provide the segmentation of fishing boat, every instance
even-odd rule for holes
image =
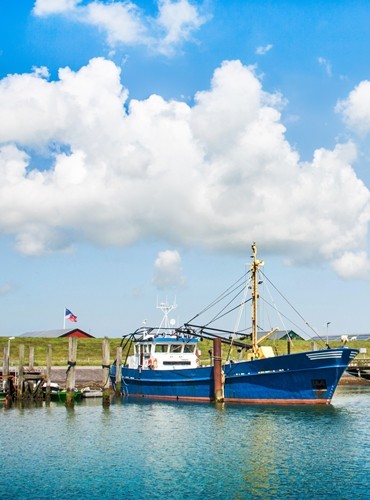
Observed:
[[[110,367],[110,375],[113,387],[124,396],[168,400],[238,403],[277,404],[330,404],[341,375],[360,351],[349,347],[329,348],[289,354],[277,355],[272,346],[261,345],[278,329],[273,329],[264,335],[260,335],[257,319],[260,280],[259,275],[264,262],[257,258],[257,248],[254,242],[252,248],[253,254],[247,278],[243,284],[244,293],[241,305],[251,302],[251,333],[246,335],[244,330],[231,330],[211,328],[208,323],[196,325],[191,321],[178,328],[167,318],[172,307],[165,304],[160,307],[165,315],[159,328],[152,328],[144,325],[134,332],[123,337],[122,347],[127,351],[133,351],[117,369],[117,362]],[[210,365],[205,367],[201,362],[199,346],[203,339],[212,340],[213,346],[210,350]],[[229,344],[228,352],[233,348],[237,348],[238,360],[222,359],[222,344]],[[229,288],[225,296],[229,298],[236,288]],[[224,308],[218,317],[225,316]],[[219,303],[217,298],[212,304]],[[250,299],[245,298],[251,293]]]

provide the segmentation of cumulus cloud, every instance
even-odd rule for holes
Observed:
[[[361,279],[368,276],[370,271],[370,264],[367,253],[363,251],[353,252],[349,251],[344,253],[341,257],[333,261],[332,265],[334,269],[341,277],[346,278],[357,278]]]
[[[312,161],[303,163],[286,138],[280,112],[285,100],[278,94],[265,92],[253,68],[245,66],[238,61],[227,61],[215,70],[209,89],[197,92],[193,105],[152,95],[144,100],[128,100],[128,93],[122,84],[120,71],[113,62],[98,57],[77,71],[61,68],[58,81],[47,81],[43,76],[45,71],[9,76],[0,81],[0,109],[3,118],[0,122],[0,232],[14,235],[18,250],[29,255],[70,249],[81,241],[104,246],[124,246],[149,238],[159,239],[175,246],[200,246],[214,251],[245,252],[253,239],[268,250],[284,253],[293,261],[319,258],[333,263],[339,273],[343,267],[337,264],[346,252],[359,253],[365,247],[368,229],[370,193],[351,167],[358,154],[354,143],[339,144],[332,150],[322,148],[315,151]],[[38,157],[49,154],[50,168],[38,164]],[[173,267],[181,265],[171,252]],[[364,271],[368,270],[366,260],[361,260]]]
[[[155,272],[153,280],[153,284],[160,289],[178,286],[182,286],[185,284],[186,280],[182,273],[181,258],[179,252],[175,250],[160,251],[154,263]]]
[[[165,54],[170,56],[179,44],[191,38],[192,34],[206,22],[207,18],[201,15],[198,8],[190,3],[189,0],[158,0],[158,13],[156,18],[145,15],[144,11],[131,1],[116,1],[107,3],[102,1],[96,0],[83,3],[79,0],[36,0],[33,12],[37,16],[44,17],[55,14],[64,15],[78,22],[94,26],[105,33],[109,44],[113,47],[121,44],[130,46],[139,45],[147,46],[150,50]]]
[[[60,14],[65,13],[74,9],[81,0],[36,0],[35,2],[34,11],[35,15],[40,16],[46,16],[52,14]]]
[[[338,102],[336,108],[337,112],[342,113],[343,119],[347,126],[355,132],[361,135],[366,135],[370,130],[370,81],[362,81],[355,89],[350,92],[347,98]]]
[[[194,30],[199,29],[206,20],[206,18],[200,15],[196,7],[192,5],[186,0],[181,0],[174,2],[170,0],[160,0],[159,5],[159,15],[157,20],[158,24],[162,29],[165,35],[161,43],[164,47],[170,46],[178,43],[184,40],[188,40]]]

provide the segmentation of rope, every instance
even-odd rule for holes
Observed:
[[[68,369],[67,367],[66,373],[68,373],[71,368],[71,367],[75,367],[77,363],[76,362],[68,361],[67,363],[68,365]]]

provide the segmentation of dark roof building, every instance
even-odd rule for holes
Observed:
[[[46,338],[72,337],[83,338],[95,338],[92,335],[78,328],[73,328],[69,329],[64,329],[52,330],[42,331],[26,332],[20,335],[20,337],[30,337],[37,338],[35,337]]]
[[[269,338],[269,339],[274,340],[288,340],[289,337],[292,340],[305,340],[304,338],[292,330],[276,330]],[[258,339],[260,339],[265,336],[268,332],[264,331],[266,332],[258,332],[258,336],[257,334]]]

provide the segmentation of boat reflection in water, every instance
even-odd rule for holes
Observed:
[[[220,401],[236,403],[305,404],[329,404],[343,372],[358,353],[359,350],[345,347],[325,349],[277,356],[272,347],[262,345],[277,329],[272,330],[259,339],[257,319],[260,277],[263,261],[257,258],[257,246],[253,243],[252,247],[253,255],[249,271],[243,278],[243,282],[238,281],[210,305],[220,304],[222,298],[226,299],[230,310],[236,309],[231,304],[230,296],[240,294],[239,307],[251,302],[251,325],[250,343],[245,342],[250,336],[238,329],[230,330],[211,328],[209,322],[202,325],[196,325],[192,322],[198,315],[180,328],[175,328],[167,318],[174,306],[160,305],[164,315],[162,323],[158,328],[143,327],[123,338],[124,345],[128,350],[133,343],[133,354],[127,357],[121,368],[121,391],[123,396],[181,400],[208,401]],[[213,340],[212,366],[200,366],[198,344],[201,339],[209,339]],[[226,343],[237,348],[246,358],[234,361],[230,359],[222,360],[221,343]],[[110,371],[112,383],[116,385],[116,365],[113,364]],[[215,318],[225,317],[226,311],[224,306]]]

